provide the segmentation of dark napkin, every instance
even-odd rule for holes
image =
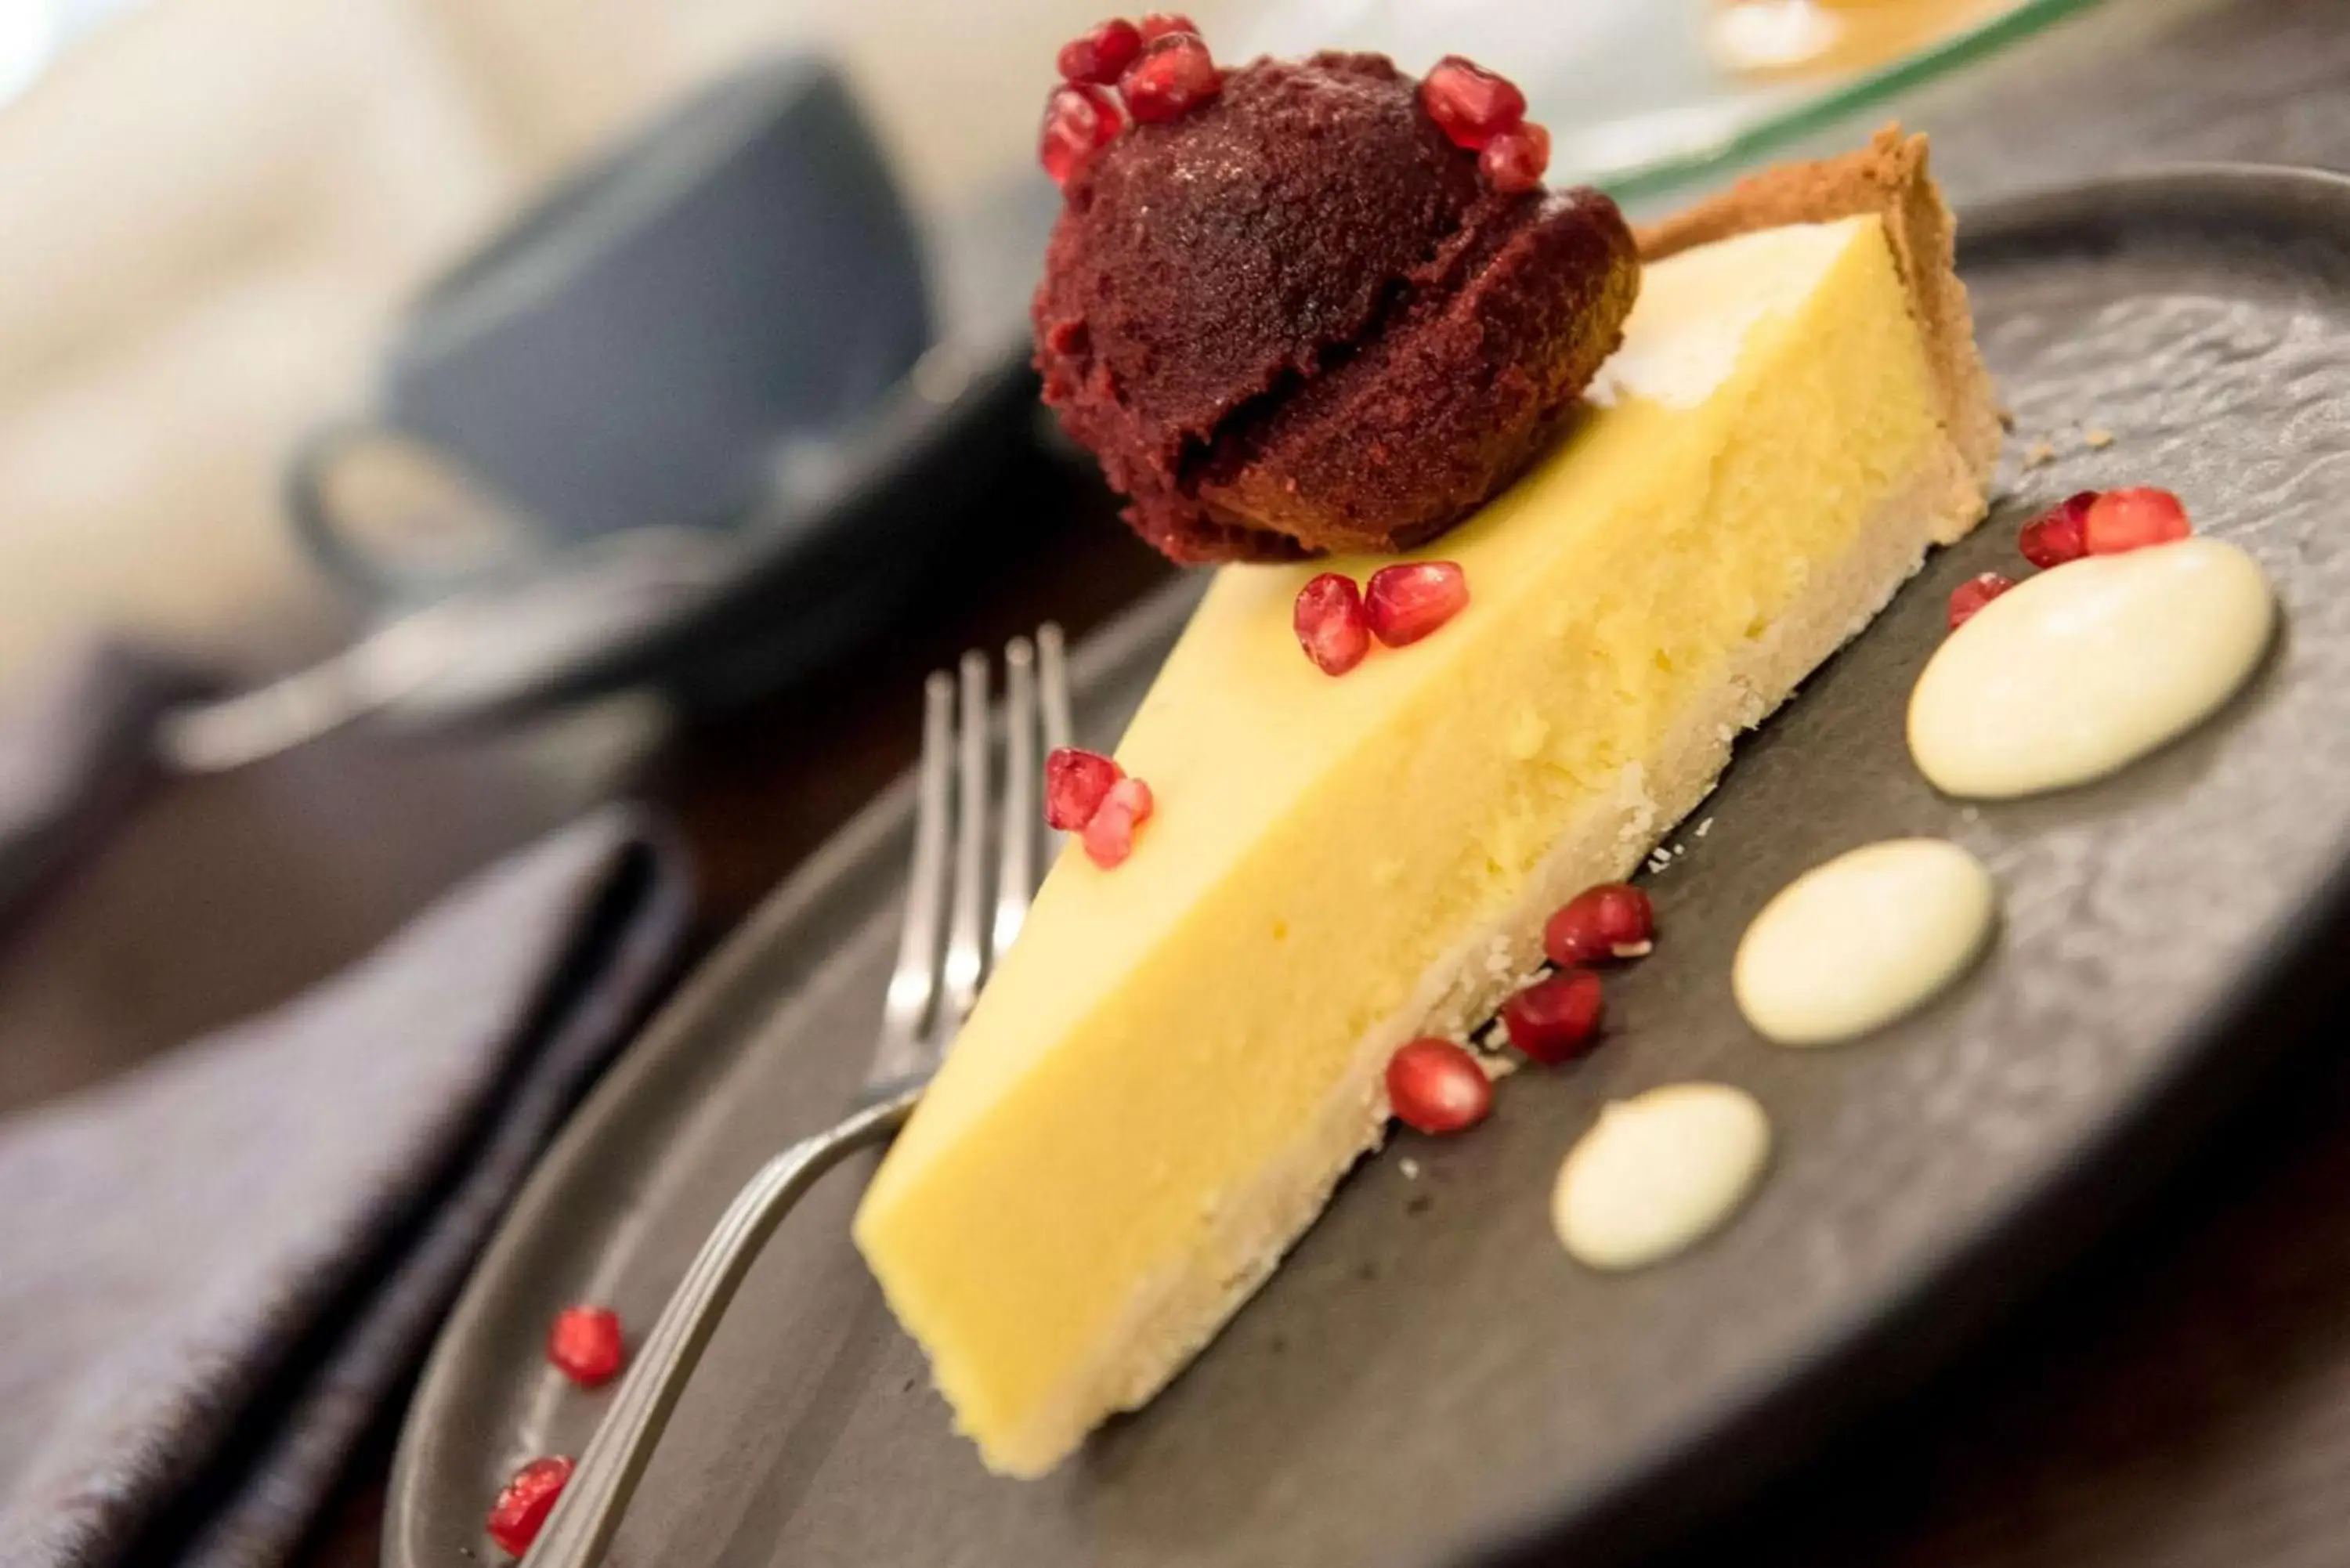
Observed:
[[[299,1541],[370,1421],[406,1379],[495,1219],[565,1113],[642,1015],[676,956],[691,904],[681,854],[638,812],[609,807],[479,874],[347,973],[277,1011],[179,1048],[130,1075],[0,1123],[0,1563],[8,1568],[164,1562],[250,1566],[283,1562]]]
[[[0,917],[132,801],[141,784],[155,774],[152,730],[166,710],[212,692],[213,681],[169,654],[133,644],[103,639],[75,647],[38,669],[0,717]]]

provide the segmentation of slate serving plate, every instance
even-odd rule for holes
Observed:
[[[1743,746],[1723,786],[1672,839],[1687,850],[1650,883],[1664,935],[1658,954],[1612,984],[1612,1039],[1582,1066],[1511,1079],[1489,1124],[1451,1142],[1401,1135],[1357,1170],[1270,1284],[1175,1386],[1041,1483],[991,1479],[961,1439],[846,1238],[864,1167],[837,1175],[787,1227],[723,1327],[621,1531],[611,1561],[677,1568],[777,1564],[1276,1565],[1607,1558],[1655,1542],[1940,1352],[2067,1251],[2293,1034],[2280,1021],[2323,992],[2321,945],[2350,916],[2350,180],[2310,171],[2199,168],[2012,200],[1966,215],[1962,254],[1984,348],[2016,419],[1999,506],[1973,539],[1936,557],[1881,619]],[[546,1319],[563,1302],[602,1298],[645,1324],[730,1194],[766,1154],[835,1116],[862,1071],[891,950],[910,797],[902,788],[879,802],[787,886],[691,984],[575,1120],[520,1200],[449,1324],[407,1423],[386,1528],[388,1568],[442,1568],[492,1554],[480,1519],[497,1481],[525,1456],[582,1446],[600,1402],[561,1383],[538,1359]],[[1937,796],[1907,763],[1900,722],[1911,680],[1941,634],[1947,591],[1978,571],[2024,571],[2012,543],[2020,522],[2074,488],[2141,481],[2180,491],[2203,528],[2252,549],[2279,588],[2287,628],[2254,686],[2214,723],[2111,782],[2041,800],[1971,807]],[[1742,1026],[1729,997],[1729,958],[1746,920],[1792,875],[1856,843],[1918,832],[1954,837],[1985,858],[2004,892],[2004,927],[1990,960],[1939,1004],[1866,1044],[1815,1053],[1773,1049]],[[1773,1171],[1736,1224],[1678,1262],[1626,1279],[1579,1271],[1549,1237],[1545,1199],[1560,1156],[1607,1098],[1693,1076],[1742,1085],[1767,1105],[1780,1139]],[[1080,652],[1081,728],[1111,740],[1179,628],[1190,590],[1177,589]]]

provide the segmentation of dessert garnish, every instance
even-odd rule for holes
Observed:
[[[2035,566],[2046,569],[2079,558],[2087,553],[2083,528],[2089,507],[2098,499],[2098,492],[2085,490],[2067,498],[2022,527],[2018,541],[2021,553]]]
[[[1070,84],[1113,86],[1142,50],[1144,40],[1135,23],[1122,18],[1111,18],[1064,46],[1055,59],[1061,76]]]
[[[1549,160],[1550,138],[1544,127],[1526,122],[1524,96],[1513,84],[1462,57],[1450,55],[1431,69],[1419,87],[1422,104],[1455,145],[1479,153],[1479,167],[1493,188],[1506,192],[1538,189]]]
[[[1984,948],[1995,922],[1998,893],[1987,870],[1965,849],[1941,839],[1912,838],[1882,842],[1846,852],[1804,874],[1775,895],[1750,924],[1733,960],[1732,990],[1740,1010],[1756,1031],[1781,1045],[1809,1046],[1842,1042],[1870,1033],[1917,1009],[1965,971]]]
[[[1087,159],[1116,138],[1123,125],[1123,112],[1116,97],[1102,86],[1069,82],[1055,88],[1049,97],[1039,140],[1039,161],[1055,182],[1064,184]]]
[[[516,1471],[503,1487],[487,1518],[487,1532],[501,1549],[518,1559],[528,1552],[574,1472],[575,1460],[568,1457],[552,1456],[533,1459]]]
[[[1372,638],[1361,592],[1352,578],[1338,573],[1321,573],[1308,581],[1299,592],[1293,613],[1293,627],[1306,656],[1326,674],[1343,676],[1359,664],[1367,652]]]
[[[1587,888],[1552,915],[1544,929],[1544,956],[1560,968],[1643,957],[1652,950],[1655,929],[1654,909],[1645,891],[1627,884],[1612,883]]]
[[[599,1386],[619,1373],[624,1360],[624,1341],[621,1323],[616,1313],[601,1306],[572,1305],[559,1311],[550,1326],[546,1350],[547,1360],[575,1383],[588,1389]]]
[[[2080,784],[2107,775],[2184,732],[2220,708],[2251,677],[2272,637],[2275,599],[2256,561],[2231,543],[2193,536],[2114,555],[2093,555],[2036,576],[1992,602],[1941,644],[1918,677],[1908,711],[1908,742],[1913,759],[1930,782],[1950,795],[2006,799]],[[2113,536],[2142,535],[2147,503],[2130,502]]]
[[[1712,1231],[1742,1205],[1764,1168],[1772,1142],[1769,1121],[1759,1103],[1744,1092],[1722,1084],[1692,1083],[1666,1085],[1604,1106],[1596,1124],[1576,1142],[1562,1164],[1551,1200],[1554,1229],[1568,1253],[1592,1268],[1617,1272],[1639,1268],[1678,1253]]]
[[[1060,747],[1047,755],[1045,770],[1045,813],[1047,825],[1056,830],[1078,834],[1087,855],[1106,870],[1125,862],[1132,851],[1136,830],[1153,815],[1156,800],[1145,781],[1128,776],[1114,759],[1077,747]]]
[[[1435,632],[1466,607],[1470,597],[1465,572],[1453,562],[1422,562],[1392,566],[1374,572],[1365,591],[1342,573],[1322,573],[1308,581],[1299,592],[1293,610],[1293,627],[1307,657],[1327,674],[1344,675],[1362,660],[1373,638],[1388,648],[1403,649]]]
[[[1049,826],[1063,832],[1081,832],[1097,813],[1114,784],[1127,775],[1116,760],[1085,749],[1072,746],[1056,748],[1047,756],[1045,771],[1045,817]]]
[[[2083,543],[2087,555],[2111,555],[2183,539],[2191,534],[2191,525],[2183,505],[2174,493],[2156,487],[2130,487],[2100,493],[2088,507],[2083,520]]]
[[[1039,155],[1065,193],[1033,314],[1045,400],[1129,501],[1126,517],[1144,538],[1179,562],[1293,559],[1329,551],[1400,552],[1434,538],[1523,470],[1617,344],[1638,285],[1632,235],[1612,202],[1592,191],[1544,192],[1547,136],[1523,119],[1523,97],[1498,77],[1453,58],[1417,83],[1381,56],[1336,53],[1220,69],[1200,36],[1171,18],[1144,18],[1136,55],[1118,70],[1122,112],[1102,79],[1128,46],[1126,31],[1107,23],[1063,50],[1064,82],[1049,99]]]
[[[1156,801],[1147,783],[1130,775],[1114,783],[1083,828],[1081,841],[1087,856],[1098,867],[1107,870],[1123,863],[1132,852],[1137,830],[1152,815]]]
[[[1483,1120],[1492,1107],[1492,1086],[1486,1070],[1468,1049],[1448,1039],[1426,1037],[1409,1042],[1392,1054],[1386,1068],[1385,1080],[1390,1107],[1398,1118],[1419,1132],[1440,1136],[1460,1132]]]
[[[1189,29],[1173,29],[1146,42],[1140,55],[1119,78],[1119,88],[1129,114],[1138,123],[1159,124],[1174,121],[1222,91],[1222,73],[1215,65],[1203,39]]]
[[[1963,625],[1986,605],[2015,586],[2014,580],[1998,573],[1985,572],[1967,580],[1952,591],[1949,601],[1947,613],[1948,626],[1954,630]]]
[[[1441,628],[1469,604],[1469,589],[1463,568],[1452,562],[1419,562],[1384,567],[1373,574],[1363,595],[1367,619],[1371,634],[1385,647],[1399,649],[1417,642]]]
[[[1561,1064],[1587,1052],[1596,1041],[1604,1009],[1604,992],[1599,976],[1587,970],[1567,969],[1534,982],[1509,998],[1500,1014],[1511,1044],[1524,1054],[1547,1064]]]

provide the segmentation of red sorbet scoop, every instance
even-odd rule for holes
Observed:
[[[1179,562],[1278,559],[1332,550],[1397,551],[1425,543],[1516,475],[1618,341],[1638,283],[1633,239],[1615,204],[1595,192],[1501,191],[1428,110],[1419,84],[1378,55],[1322,54],[1300,64],[1265,60],[1223,73],[1218,94],[1170,121],[1131,125],[1072,174],[1033,311],[1045,398],[1131,503],[1126,515],[1141,535]]]

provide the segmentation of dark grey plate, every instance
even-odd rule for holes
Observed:
[[[2048,440],[2060,456],[2008,472],[2010,498],[1746,745],[1682,859],[1652,882],[1664,932],[1660,951],[1612,985],[1613,1039],[1582,1067],[1512,1079],[1490,1124],[1449,1143],[1403,1135],[1359,1170],[1267,1288],[1169,1391],[1042,1483],[993,1480],[960,1438],[845,1236],[862,1168],[823,1189],[753,1274],[655,1461],[612,1560],[674,1568],[777,1564],[1274,1565],[1423,1563],[1574,1542],[1580,1559],[1656,1538],[1960,1333],[2063,1251],[2282,1034],[2251,1023],[2298,992],[2302,965],[2345,909],[2350,824],[2350,181],[2309,172],[2201,170],[2115,181],[1970,213],[1965,258],[1985,348],[2016,416],[2015,451]],[[599,1407],[542,1367],[539,1342],[557,1304],[596,1297],[645,1324],[730,1193],[768,1153],[835,1116],[858,1077],[878,1016],[909,826],[903,789],[859,818],[702,972],[565,1133],[488,1253],[442,1339],[408,1422],[386,1531],[389,1568],[444,1568],[489,1552],[479,1521],[496,1482],[524,1456],[580,1447]],[[2014,530],[2035,508],[2082,486],[2137,482],[2179,490],[2203,526],[2256,552],[2283,597],[2287,633],[2255,686],[2215,723],[2111,783],[2051,798],[1975,809],[1938,798],[1906,762],[1901,713],[1953,584],[1987,568],[2018,572]],[[1805,1054],[1765,1046],[1739,1023],[1725,977],[1744,921],[1790,876],[1858,842],[1915,832],[1956,837],[1989,862],[2005,892],[2005,925],[1994,956],[1941,1003],[1867,1044]],[[1545,1199],[1560,1155],[1607,1097],[1698,1075],[1744,1085],[1767,1105],[1782,1142],[1767,1185],[1733,1227],[1676,1263],[1626,1279],[1579,1271],[1550,1239]],[[1181,618],[1178,597],[1148,605],[1081,658],[1084,730],[1106,740],[1141,692]]]

